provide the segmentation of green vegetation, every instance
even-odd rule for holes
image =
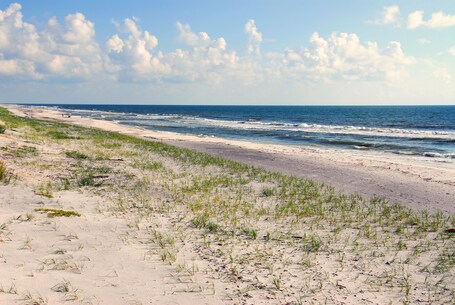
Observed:
[[[46,183],[44,183],[40,185],[39,186],[35,191],[35,194],[48,198],[53,198],[53,186],[51,182],[49,181]]]
[[[455,226],[455,216],[441,213],[416,212],[398,203],[391,203],[382,198],[367,199],[357,195],[341,194],[331,187],[297,177],[284,175],[190,150],[102,130],[16,117],[0,107],[0,118],[8,129],[15,129],[21,137],[30,141],[45,141],[56,148],[61,159],[57,164],[59,172],[51,182],[41,184],[36,192],[43,196],[52,195],[52,190],[78,188],[101,195],[107,199],[99,205],[100,211],[128,219],[130,231],[122,238],[134,240],[149,247],[147,254],[179,269],[178,273],[191,278],[196,272],[209,272],[224,280],[235,282],[239,289],[231,292],[232,297],[246,301],[248,293],[260,293],[284,303],[324,303],[331,292],[346,288],[338,280],[354,281],[356,287],[363,287],[370,293],[398,296],[401,303],[415,303],[418,298],[434,304],[450,303],[454,297],[452,280],[455,270],[455,234],[447,233],[448,229]],[[205,271],[190,270],[178,250],[189,244],[208,267]],[[56,216],[80,216],[77,212],[47,209],[36,209]],[[33,157],[33,153],[27,151],[22,158]],[[30,164],[30,171],[40,167]],[[0,179],[3,171],[0,164]],[[334,273],[340,276],[333,280]]]
[[[46,135],[53,139],[59,139],[57,140],[64,139],[77,139],[77,137],[74,137],[62,131],[56,130],[52,130],[48,132],[47,131]]]
[[[68,158],[81,159],[88,159],[88,156],[86,154],[76,151],[69,151],[65,152],[65,153]]]
[[[132,165],[136,168],[139,168],[144,170],[155,171],[160,170],[165,168],[163,164],[160,162],[154,161],[150,161],[152,162],[136,163]]]
[[[80,178],[77,182],[79,186],[95,186],[97,185],[95,181],[94,177],[92,173],[88,173],[88,174]]]
[[[79,217],[82,215],[80,213],[73,211],[67,211],[59,209],[41,208],[36,208],[35,211],[38,212],[43,213],[47,213],[47,215],[49,218],[60,217],[70,217],[74,216]]]
[[[32,146],[22,146],[15,149],[9,149],[7,148],[13,155],[15,157],[21,158],[33,156],[38,156],[39,154],[39,153],[36,147]]]
[[[76,182],[77,186],[81,187],[85,186],[94,187],[98,187],[102,185],[104,181],[100,178],[106,177],[104,175],[109,173],[113,170],[110,167],[106,166],[102,166],[100,167],[81,167],[79,171],[76,175]]]
[[[0,134],[4,134],[6,130],[6,126],[2,124],[0,124]]]
[[[9,171],[4,161],[0,160],[0,183],[7,184],[8,184],[15,178],[14,174]]]
[[[273,196],[274,192],[275,191],[271,188],[264,188],[262,191],[262,195],[266,197],[268,197]]]
[[[0,181],[3,182],[4,182],[7,176],[8,172],[7,168],[4,162],[0,160]]]

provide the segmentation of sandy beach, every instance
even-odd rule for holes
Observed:
[[[220,157],[242,162],[267,169],[310,179],[333,186],[343,192],[356,193],[369,197],[376,196],[385,198],[392,202],[400,202],[414,209],[435,212],[439,210],[448,213],[455,213],[455,159],[428,158],[361,151],[307,148],[255,143],[243,141],[236,141],[211,137],[201,137],[168,132],[152,131],[141,128],[122,125],[112,122],[73,116],[69,118],[62,117],[62,113],[54,110],[7,105],[8,109],[17,115],[59,121],[87,127],[93,127],[125,134],[159,141],[208,153]]]
[[[358,151],[330,150],[271,145],[153,131],[75,116],[67,118],[55,110],[5,105],[17,117],[0,112],[0,124],[6,127],[0,138],[0,304],[307,304],[451,304],[455,299],[454,233],[455,219],[455,165],[453,160],[408,157]],[[187,148],[258,167],[254,168],[180,148]],[[374,195],[385,199],[371,199]]]

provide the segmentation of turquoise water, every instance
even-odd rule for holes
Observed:
[[[148,105],[41,105],[69,110],[74,114],[100,119],[116,121],[122,124],[142,127],[148,129],[168,131],[188,134],[214,136],[218,137],[288,145],[333,147],[349,149],[382,151],[399,154],[419,155],[425,157],[455,158],[455,106],[170,106]]]

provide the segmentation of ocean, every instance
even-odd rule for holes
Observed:
[[[426,157],[455,159],[455,106],[207,106],[121,105],[44,105],[39,106],[57,108],[81,116],[118,122],[125,125],[138,126],[148,129],[188,134],[220,137],[230,139],[308,147],[327,147],[358,150],[366,150]]]

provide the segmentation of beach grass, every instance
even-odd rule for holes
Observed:
[[[38,212],[42,213],[46,213],[49,218],[60,217],[70,217],[74,216],[79,217],[82,215],[80,213],[73,211],[68,211],[59,209],[43,208],[36,208],[35,211]]]
[[[309,303],[336,303],[340,296],[360,295],[366,299],[381,295],[392,303],[412,304],[420,300],[434,304],[448,304],[455,301],[454,283],[455,271],[455,236],[447,230],[455,225],[455,215],[414,211],[399,203],[389,202],[383,198],[367,198],[354,194],[344,194],[329,186],[306,179],[265,170],[192,150],[103,130],[15,116],[4,108],[0,108],[0,118],[7,131],[38,146],[43,142],[61,152],[52,158],[58,169],[47,168],[48,175],[36,187],[37,193],[50,198],[56,192],[75,190],[101,195],[107,200],[99,205],[100,212],[130,219],[130,228],[134,234],[124,235],[125,242],[139,241],[139,236],[145,236],[149,249],[148,254],[175,268],[178,274],[194,278],[194,273],[210,273],[213,277],[232,284],[225,292],[227,297],[237,301],[245,301],[254,296],[298,304]],[[33,171],[43,152],[26,148],[16,155],[16,161]],[[186,244],[191,244],[191,252],[204,262],[204,269],[193,267],[190,273],[185,254],[187,250]],[[66,216],[72,211],[60,211],[57,216]]]

